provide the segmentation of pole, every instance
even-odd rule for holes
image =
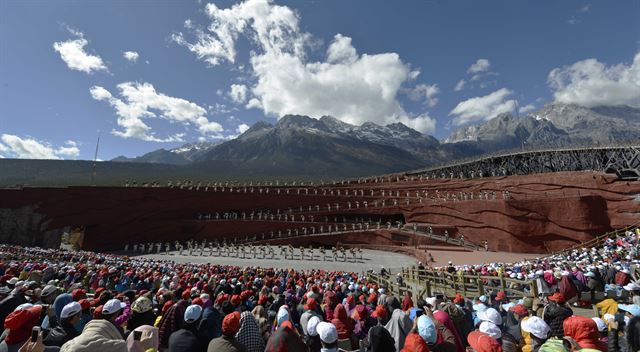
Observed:
[[[96,146],[93,163],[92,168],[91,181],[91,185],[94,186],[95,186],[96,167],[98,151],[99,150],[100,136],[100,132],[99,132],[97,141]]]

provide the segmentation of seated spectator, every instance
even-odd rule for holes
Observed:
[[[62,352],[128,352],[127,345],[123,338],[121,333],[113,323],[104,319],[95,319],[88,322],[81,334],[63,345],[60,350]]]
[[[238,312],[234,312],[225,316],[222,323],[222,335],[219,337],[212,340],[209,344],[207,350],[209,352],[246,352],[247,350],[235,337],[240,328],[240,322],[241,314]]]
[[[61,347],[63,344],[79,335],[81,333],[74,327],[80,322],[80,318],[82,311],[82,306],[77,302],[71,302],[64,306],[61,312],[59,325],[49,331],[43,341],[44,345]]]
[[[202,308],[198,305],[189,305],[185,311],[184,316],[184,322],[182,327],[171,334],[169,338],[169,352],[185,352],[194,351],[192,352],[204,351],[206,348],[197,335],[197,328],[200,322],[202,312]]]

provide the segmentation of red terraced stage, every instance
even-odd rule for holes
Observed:
[[[478,244],[488,241],[489,250],[515,252],[543,253],[560,249],[592,238],[607,231],[638,223],[640,219],[640,182],[618,181],[615,176],[594,172],[563,172],[557,173],[458,180],[454,179],[422,180],[400,176],[362,183],[354,182],[336,185],[271,187],[255,186],[194,190],[174,188],[90,187],[0,189],[0,214],[3,218],[2,242],[35,245],[54,245],[62,230],[78,227],[84,228],[83,248],[93,250],[119,250],[127,243],[197,239],[247,238],[255,235],[257,240],[274,238],[273,242],[322,245],[340,243],[400,250],[411,255],[411,247],[443,244],[424,236],[411,234],[414,223],[423,232],[430,226],[434,234],[442,235],[446,229],[451,239],[465,235],[465,241]],[[370,230],[345,234],[317,235],[320,229],[360,226],[368,222]],[[250,212],[288,215],[287,221],[267,218],[249,220]],[[277,239],[277,232],[284,234],[296,228],[301,236],[304,227],[307,236]],[[237,219],[222,219],[222,213],[236,213]],[[209,214],[211,220],[198,220],[198,214]],[[394,230],[398,222],[406,224],[401,232]],[[376,222],[382,223],[377,231]]]

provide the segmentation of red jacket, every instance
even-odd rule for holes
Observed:
[[[607,346],[600,341],[596,323],[590,318],[579,316],[571,316],[564,320],[563,327],[565,336],[569,336],[575,340],[581,348],[586,348],[595,349],[607,352]]]

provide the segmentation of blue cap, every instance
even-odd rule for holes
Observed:
[[[434,344],[437,340],[437,334],[435,325],[431,319],[425,315],[423,315],[418,318],[418,323],[417,323],[419,335],[429,344]]]
[[[618,305],[619,310],[622,310],[630,313],[635,316],[640,316],[640,306],[639,306],[635,304],[625,305],[626,304],[622,304]]]

